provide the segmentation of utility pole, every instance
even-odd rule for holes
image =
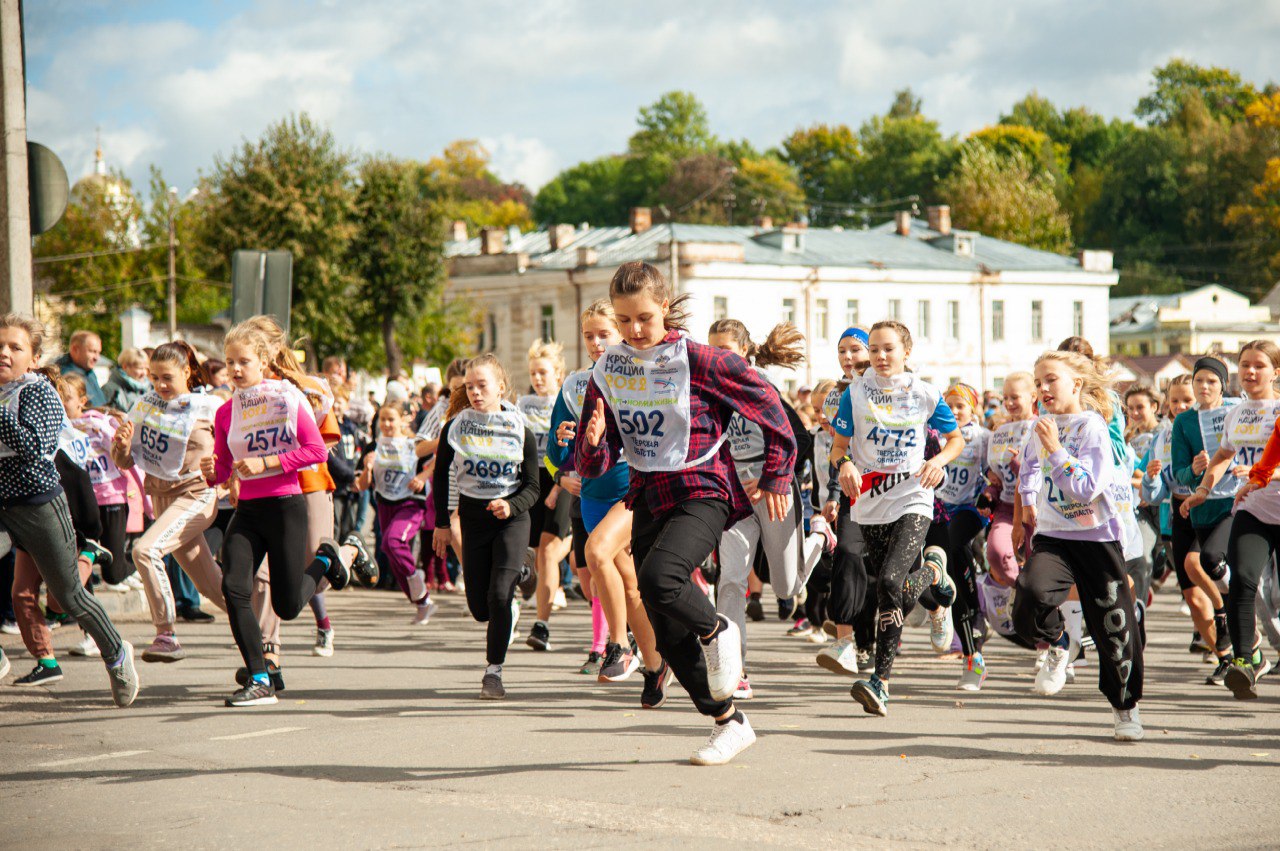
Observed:
[[[168,291],[167,295],[168,305],[168,336],[170,341],[177,340],[177,299],[176,276],[176,250],[177,246],[176,235],[175,218],[178,195],[177,187],[169,187],[168,194]]]
[[[5,281],[0,287],[0,312],[32,313],[34,305],[31,244],[30,207],[25,114],[25,79],[21,0],[0,0],[0,223],[0,275]]]

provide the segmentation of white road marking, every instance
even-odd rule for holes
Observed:
[[[77,764],[92,762],[109,759],[120,758],[142,754],[150,752],[149,750],[130,750],[126,751],[114,752],[92,756],[73,758],[41,763],[37,764],[37,767],[59,767]]]
[[[301,731],[307,729],[300,727],[282,727],[239,734],[213,737],[209,741],[222,741],[246,739],[279,734]]]

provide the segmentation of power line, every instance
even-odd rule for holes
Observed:
[[[93,295],[122,289],[132,286],[162,282],[167,280],[167,276],[154,276],[150,278],[140,279],[102,286],[69,291],[53,291],[41,294],[50,297],[66,298],[82,295]]]
[[[82,252],[70,254],[40,257],[33,260],[33,266],[51,263],[73,261],[121,254],[142,252],[156,248],[167,247],[159,244],[152,244],[135,247],[89,252]]]

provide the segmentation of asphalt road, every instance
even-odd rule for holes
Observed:
[[[952,690],[960,665],[931,655],[924,630],[911,630],[895,676],[889,718],[867,717],[848,696],[849,681],[812,665],[817,646],[787,636],[776,619],[749,625],[750,669],[757,696],[745,708],[761,739],[729,767],[696,768],[686,760],[710,730],[679,692],[658,712],[639,709],[639,679],[606,687],[576,673],[590,629],[586,606],[580,602],[552,618],[555,652],[536,654],[519,643],[507,660],[507,701],[487,704],[475,699],[483,666],[483,630],[465,617],[461,598],[440,596],[441,613],[423,630],[409,627],[410,607],[398,594],[350,590],[329,596],[338,652],[329,660],[310,656],[310,629],[302,622],[285,626],[287,690],[277,706],[233,711],[222,706],[237,660],[223,616],[216,624],[180,630],[191,657],[179,664],[140,666],[143,690],[132,709],[113,708],[100,662],[66,658],[64,681],[46,689],[22,690],[0,683],[0,848],[227,848],[243,842],[290,848],[408,848],[467,844],[557,847],[788,845],[867,847],[1275,847],[1275,787],[1280,780],[1280,678],[1267,678],[1262,699],[1245,704],[1202,682],[1209,668],[1186,652],[1190,622],[1176,613],[1176,595],[1163,593],[1151,615],[1143,744],[1118,744],[1111,739],[1111,715],[1089,667],[1055,699],[1030,694],[1032,655],[997,639],[987,646],[992,678],[978,696]],[[19,674],[31,666],[15,635],[0,637]],[[140,649],[150,640],[150,625],[134,622],[122,628]],[[54,635],[61,651],[79,636],[65,628]]]

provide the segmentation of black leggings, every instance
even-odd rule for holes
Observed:
[[[832,556],[832,566],[827,608],[828,617],[839,625],[852,626],[856,623],[858,614],[863,608],[867,596],[868,574],[864,557],[865,547],[860,527],[850,516],[850,502],[842,494],[839,504],[836,526],[837,547]]]
[[[959,638],[963,654],[973,656],[977,649],[972,626],[979,608],[976,584],[976,563],[971,543],[982,531],[986,524],[977,512],[965,509],[957,511],[948,525],[948,572],[956,587],[956,596],[951,611],[955,631]]]
[[[1257,631],[1255,607],[1259,582],[1264,570],[1272,569],[1272,559],[1280,548],[1280,527],[1264,523],[1247,510],[1238,510],[1231,525],[1227,557],[1232,570],[1226,604],[1231,639],[1235,658],[1251,659]]]
[[[1195,534],[1201,548],[1201,566],[1208,577],[1216,582],[1222,578],[1229,562],[1227,555],[1228,543],[1231,535],[1232,517],[1228,514],[1211,527],[1196,527]]]
[[[254,577],[264,557],[268,557],[272,608],[283,621],[292,620],[306,607],[328,567],[326,562],[313,558],[308,549],[308,515],[304,495],[240,499],[228,526],[222,552],[224,573],[222,586],[232,633],[250,675],[266,673],[260,627],[251,605]]]
[[[132,564],[125,554],[125,540],[129,509],[127,504],[99,506],[98,510],[102,529],[101,544],[112,553],[112,565],[102,571],[104,581],[110,584],[118,584],[135,571]]]
[[[1200,554],[1200,544],[1197,538],[1195,529],[1190,519],[1182,517],[1180,509],[1182,499],[1173,496],[1170,504],[1171,548],[1175,574],[1181,591],[1185,592],[1196,586],[1186,570],[1187,556],[1192,553]]]
[[[1070,540],[1037,534],[1033,540],[1031,557],[1017,579],[1014,601],[1013,621],[1018,634],[1029,642],[1052,643],[1061,638],[1066,622],[1058,607],[1067,599],[1073,585],[1078,587],[1085,623],[1096,642],[1099,665],[1099,688],[1116,709],[1132,709],[1141,698],[1143,685],[1143,646],[1120,543]]]
[[[691,579],[692,572],[702,564],[718,545],[728,523],[730,508],[724,500],[688,500],[660,517],[651,516],[642,493],[634,503],[632,547],[640,594],[654,630],[657,648],[702,715],[713,717],[722,716],[732,708],[732,700],[716,701],[710,694],[704,657],[699,637],[715,631],[718,619],[714,606]]]
[[[877,623],[875,673],[882,681],[890,676],[902,631],[906,600],[913,606],[923,591],[931,584],[933,571],[923,566],[920,557],[931,522],[931,517],[912,513],[903,516],[888,524],[861,524],[870,571],[876,575]]]
[[[501,521],[485,509],[486,501],[461,497],[459,506],[462,546],[462,564],[469,610],[476,622],[487,623],[486,655],[489,665],[503,665],[511,639],[512,623],[511,605],[524,561],[530,532],[531,518],[528,511]]]

